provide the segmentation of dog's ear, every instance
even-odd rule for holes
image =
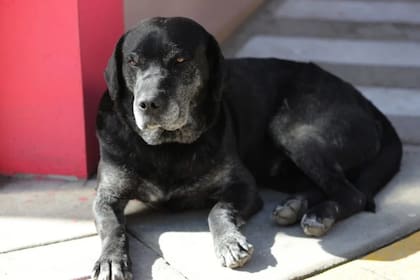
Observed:
[[[124,34],[119,40],[116,45],[112,54],[109,60],[106,68],[104,74],[109,94],[112,100],[116,100],[119,92],[124,82],[122,75],[122,46],[125,38]]]
[[[214,37],[209,34],[209,38],[207,44],[206,54],[209,67],[209,84],[211,91],[216,101],[220,101],[222,96],[223,86],[224,82],[225,74],[224,58],[218,43]]]

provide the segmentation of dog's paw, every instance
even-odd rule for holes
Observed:
[[[128,264],[127,257],[123,258],[111,257],[101,257],[95,264],[92,273],[91,279],[98,280],[132,280],[133,277]]]
[[[307,200],[301,198],[295,197],[287,200],[283,203],[276,206],[272,213],[272,220],[276,222],[277,224],[282,225],[290,225],[295,223],[301,218],[303,214],[307,209],[308,205]]]
[[[301,222],[301,226],[305,234],[309,236],[319,237],[325,235],[331,228],[337,219],[339,212],[339,206],[337,202],[333,201],[326,201],[312,208],[302,217]]]
[[[234,268],[241,267],[249,260],[252,255],[253,251],[253,247],[240,232],[233,232],[226,234],[221,238],[215,242],[215,247],[216,257],[218,258],[222,265],[230,268]]]
[[[312,213],[313,214],[305,214],[302,218],[301,222],[301,226],[304,232],[307,236],[319,237],[324,235],[330,230],[333,225],[335,221],[335,219],[334,218],[326,217],[322,218]]]

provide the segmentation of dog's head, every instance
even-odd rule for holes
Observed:
[[[143,21],[136,27],[121,37],[107,66],[105,74],[109,95],[113,101],[123,105],[124,113],[145,142],[152,145],[172,142],[185,143],[194,142],[208,127],[216,116],[221,99],[223,75],[223,57],[216,41],[204,28],[197,23],[189,19],[176,17],[178,18],[154,18]]]

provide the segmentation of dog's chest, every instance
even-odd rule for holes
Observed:
[[[179,174],[179,177],[171,178],[154,178],[151,180],[143,177],[137,190],[138,194],[140,200],[146,203],[167,205],[175,208],[196,207],[205,206],[206,202],[215,198],[219,189],[231,182],[233,166],[229,161],[224,161],[213,165],[204,172],[197,174],[193,172],[188,175],[188,170],[184,170],[185,174]]]

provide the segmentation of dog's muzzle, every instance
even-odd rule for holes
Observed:
[[[152,97],[139,98],[139,100],[135,100],[133,104],[133,109],[135,120],[137,125],[141,130],[161,128],[165,130],[175,130],[180,127],[179,120],[179,112],[180,114],[179,106],[173,101],[167,99],[163,96],[156,95]]]

